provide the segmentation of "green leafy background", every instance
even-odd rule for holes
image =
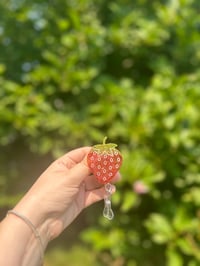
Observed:
[[[49,245],[45,258],[47,266],[82,265],[83,261],[85,266],[200,266],[200,214],[199,210],[200,202],[200,70],[200,0],[134,0],[93,0],[1,0],[0,6],[0,212],[2,219],[7,210],[12,207],[53,159],[73,148],[100,143],[105,135],[113,142],[117,143],[123,155],[122,179],[117,185],[117,191],[112,199],[116,219],[107,222],[102,216],[103,202],[99,203],[85,210],[75,222],[56,240]]]

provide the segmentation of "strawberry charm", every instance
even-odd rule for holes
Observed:
[[[93,146],[87,157],[87,159],[88,165],[94,175],[97,179],[99,183],[105,184],[109,182],[115,175],[119,169],[122,163],[122,156],[120,152],[116,149],[117,145],[113,143],[109,143],[107,144],[105,143],[107,138],[106,136],[103,141],[103,144],[100,144]]]
[[[109,183],[119,170],[122,164],[122,156],[119,150],[115,148],[118,146],[117,145],[113,143],[106,143],[107,136],[103,139],[103,144],[94,145],[88,155],[87,158],[88,165],[91,171],[97,179],[99,183],[104,184],[106,193],[105,198],[104,197],[105,206],[103,214],[106,218],[111,219],[112,219],[114,215],[111,209],[111,202],[110,198],[112,190],[112,185]]]

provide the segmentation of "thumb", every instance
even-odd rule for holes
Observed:
[[[91,172],[87,164],[87,159],[86,157],[79,163],[78,163],[73,167],[69,170],[67,179],[69,184],[69,185],[74,186],[79,186],[86,177],[91,174]]]

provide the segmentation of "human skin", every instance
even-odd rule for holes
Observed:
[[[91,173],[87,165],[86,156],[92,147],[83,147],[71,151],[54,161],[40,176],[29,190],[13,209],[15,211],[28,218],[38,231],[41,237],[44,249],[44,252],[49,242],[61,234],[66,227],[68,227],[83,209],[92,204],[103,199],[105,194],[105,190],[103,186],[97,182],[96,178]],[[41,265],[40,252],[39,244],[31,229],[23,220],[12,214],[8,214],[0,224],[0,266],[36,266]],[[119,179],[120,175],[118,172],[114,178],[114,182]],[[112,193],[115,193],[115,186],[113,185]]]

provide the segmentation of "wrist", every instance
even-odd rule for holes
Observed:
[[[9,210],[7,216],[13,216],[13,220],[14,218],[20,220],[21,220],[21,225],[22,223],[24,228],[26,226],[29,230],[29,236],[30,234],[32,238],[38,242],[41,252],[41,254],[43,254],[48,244],[51,239],[49,229],[50,225],[49,227],[50,221],[47,219],[41,219],[38,215],[38,219],[35,217],[34,212],[29,212],[29,210],[25,209],[21,210],[21,208],[19,208],[15,207],[13,210]]]
[[[50,234],[50,230],[49,230],[51,222],[51,219],[46,215],[42,205],[42,200],[37,197],[32,193],[27,193],[13,209],[13,210],[22,216],[24,216],[29,222],[30,220],[29,225],[32,224],[32,225],[28,227],[34,227],[33,231],[35,229],[40,236],[42,244],[44,246],[44,250],[46,248],[48,244],[51,239]]]
[[[46,248],[49,242],[53,239],[57,237],[63,229],[64,225],[62,219],[58,219],[56,213],[50,213],[46,210],[45,205],[43,209],[43,207],[42,200],[37,197],[34,197],[31,195],[26,194],[21,200],[14,208],[13,210],[19,213],[27,218],[34,226],[40,234],[44,247]]]
[[[0,265],[4,265],[11,266],[15,265],[18,266],[29,266],[42,265],[43,260],[44,259],[40,256],[44,254],[44,250],[42,250],[37,238],[35,236],[33,232],[29,226],[23,220],[16,216],[10,213],[4,219],[0,224],[0,248],[1,252],[0,261]],[[38,229],[43,236],[46,231],[46,226],[42,226]],[[44,248],[45,250],[45,245]]]
[[[45,248],[43,242],[40,232],[38,230],[29,219],[25,216],[14,210],[9,210],[7,214],[8,215],[14,216],[22,221],[31,231],[30,233],[32,233],[30,239],[29,237],[30,241],[32,236],[33,236],[33,240],[37,240],[38,242],[40,253],[40,257],[42,262],[43,260],[44,252]],[[33,242],[32,240],[31,243]]]
[[[37,200],[28,198],[30,199],[24,198],[16,205],[12,211],[8,212],[8,214],[5,218],[0,225],[0,250],[4,251],[4,256],[0,258],[0,265],[4,265],[11,266],[15,265],[18,266],[35,266],[42,265],[44,253],[47,246],[50,240],[51,240],[49,228],[50,228],[51,220],[44,217],[44,213]],[[9,255],[9,264],[6,259]],[[9,249],[12,245],[12,251]]]

